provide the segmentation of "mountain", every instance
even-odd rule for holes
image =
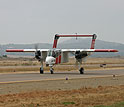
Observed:
[[[100,57],[105,56],[105,57],[108,56],[124,56],[124,44],[112,42],[109,42],[101,40],[96,40],[95,47],[95,49],[116,49],[120,51],[117,53],[96,53],[91,56],[96,56]],[[72,38],[72,39],[67,40],[57,46],[60,48],[62,47],[63,48],[78,48],[76,49],[80,48],[78,49],[84,48],[84,49],[92,47],[91,46],[91,39],[81,39],[83,38],[76,39]]]
[[[35,45],[39,46],[38,47],[38,48],[43,49],[45,48],[50,49],[52,48],[52,45],[47,43],[38,43],[36,44],[13,44],[0,45],[0,56],[7,55],[17,55],[28,56],[32,56],[35,54],[33,53],[6,53],[5,50],[8,49],[34,49],[35,47]]]
[[[98,49],[116,49],[120,51],[117,53],[96,53],[91,56],[96,56],[100,57],[105,56],[105,57],[110,56],[108,57],[113,56],[124,56],[124,44],[112,42],[109,42],[100,40],[96,40],[95,48]],[[58,44],[58,48],[63,49],[63,48],[66,49],[70,49],[68,48],[75,49],[73,48],[79,49],[83,49],[90,48],[91,43],[91,39],[84,39],[80,38],[76,39],[73,38],[65,41],[62,41],[64,42]],[[5,50],[8,49],[32,49],[34,48],[36,44],[7,44],[5,45],[0,45],[0,55],[6,54],[9,55],[34,55],[34,53],[5,53]],[[47,48],[50,49],[52,48],[52,44],[44,43],[38,43],[38,48],[43,49]]]

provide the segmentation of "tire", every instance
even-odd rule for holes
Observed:
[[[55,73],[54,72],[54,69],[52,69],[54,68],[50,69],[51,74]]]
[[[43,74],[44,73],[43,69],[40,68],[40,74]]]
[[[50,70],[51,74],[53,74],[53,70]]]
[[[50,68],[51,75],[52,74],[54,73],[54,69],[52,68]]]
[[[80,74],[84,74],[84,68],[82,66],[79,71],[80,71]]]

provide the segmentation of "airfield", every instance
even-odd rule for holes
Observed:
[[[55,70],[54,74],[50,74],[48,68],[45,68],[45,70],[44,74],[39,74],[39,71],[38,71],[40,63],[36,62],[35,60],[27,59],[9,58],[11,59],[1,59],[0,62],[0,106],[3,107],[3,106],[8,107],[14,106],[14,107],[18,106],[19,107],[43,107],[41,106],[49,107],[53,107],[57,106],[64,107],[64,106],[71,107],[79,106],[80,107],[86,107],[90,106],[93,107],[96,105],[111,105],[115,103],[115,102],[119,102],[124,101],[124,91],[123,93],[124,85],[124,58],[89,58],[86,64],[83,64],[85,69],[85,73],[83,75],[79,74],[79,72],[74,65],[74,59],[70,59],[70,62],[66,65],[64,64],[55,66]],[[106,64],[105,66],[101,67],[99,66],[102,64]]]
[[[91,78],[98,77],[113,77],[115,74],[115,76],[119,76],[124,75],[124,69],[115,69],[117,70],[113,69],[115,70],[93,70],[85,71],[85,73],[81,75],[78,71],[69,71],[71,72],[66,71],[62,72],[63,71],[59,72],[55,72],[52,76],[49,72],[47,72],[43,74],[39,74],[39,72],[35,73],[36,72],[30,73],[32,72],[26,73],[10,73],[0,74],[0,83],[9,83],[24,82],[33,82],[42,81],[57,80],[62,80],[77,79]]]

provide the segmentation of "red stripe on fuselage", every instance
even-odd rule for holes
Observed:
[[[59,57],[59,63],[61,63],[61,54]]]
[[[55,64],[58,64],[58,58],[57,56]]]
[[[57,64],[61,63],[61,55],[57,57],[56,60],[55,64]]]

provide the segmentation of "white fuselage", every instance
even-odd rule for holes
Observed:
[[[55,58],[51,56],[47,56],[45,62],[47,65],[52,66],[55,64]]]

